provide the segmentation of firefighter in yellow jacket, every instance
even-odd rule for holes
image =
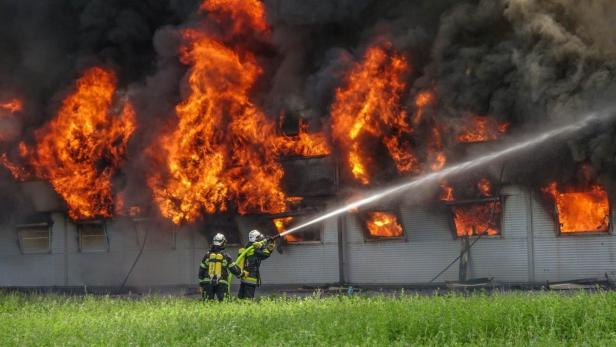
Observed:
[[[222,234],[218,232],[213,238],[211,247],[204,257],[199,269],[199,283],[202,289],[202,294],[204,299],[213,300],[215,296],[220,302],[224,299],[225,295],[229,290],[229,285],[228,280],[230,271],[235,277],[240,275],[241,271],[239,267],[233,264],[232,258],[224,251],[226,244],[226,237]]]
[[[238,294],[238,298],[243,299],[250,299],[254,298],[256,289],[261,283],[259,268],[262,260],[268,259],[275,247],[275,241],[270,241],[265,239],[264,235],[257,230],[251,230],[248,237],[249,241],[244,248],[239,250],[239,255],[246,251],[246,255],[241,259],[236,260],[241,270],[241,282]]]

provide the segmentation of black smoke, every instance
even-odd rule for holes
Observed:
[[[549,122],[568,122],[575,115],[612,101],[616,92],[616,40],[612,32],[615,26],[616,6],[611,0],[580,2],[572,0],[433,0],[415,1],[393,0],[264,0],[272,30],[267,50],[257,54],[266,67],[260,88],[254,91],[255,99],[272,118],[284,113],[308,119],[327,128],[329,112],[335,93],[351,65],[360,60],[365,49],[377,40],[388,39],[412,64],[405,105],[411,115],[414,111],[414,97],[420,90],[433,89],[438,96],[438,103],[431,111],[431,116],[449,125],[471,114],[488,115],[511,123],[511,134],[525,133]],[[153,169],[144,161],[142,151],[173,118],[173,107],[180,99],[184,67],[178,62],[179,28],[199,24],[208,14],[198,12],[199,0],[79,0],[33,1],[0,0],[0,95],[18,95],[24,98],[26,107],[22,115],[21,134],[12,143],[2,145],[4,151],[14,152],[17,141],[32,139],[33,132],[52,117],[60,101],[79,73],[89,66],[102,64],[113,68],[118,74],[122,90],[136,105],[140,127],[130,144],[129,159],[117,181],[120,190],[127,190],[134,200],[149,201],[149,193],[143,183],[143,175]],[[595,170],[603,183],[616,188],[616,153],[614,130],[612,126],[598,134],[579,136],[559,147],[543,150],[544,160],[527,160],[522,170],[512,169],[511,180],[520,183],[538,185],[549,179],[576,177],[580,165],[587,163]],[[13,185],[8,175],[2,174],[2,187]],[[14,196],[16,189],[1,189],[4,197]],[[455,141],[447,139],[446,144],[457,154]]]

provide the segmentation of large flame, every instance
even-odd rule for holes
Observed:
[[[609,204],[608,195],[605,189],[599,185],[593,185],[588,189],[582,190],[578,189],[573,191],[560,191],[556,182],[552,182],[541,190],[552,198],[555,203],[558,214],[558,218],[561,232],[566,233],[591,232],[607,232],[609,229]]]
[[[254,55],[240,45],[245,41],[236,39],[269,32],[263,2],[256,0],[207,0],[200,6],[224,29],[231,24],[232,37],[217,38],[210,34],[194,29],[185,29],[182,33],[181,62],[190,67],[187,76],[187,95],[176,107],[177,125],[161,136],[159,141],[149,149],[149,155],[164,169],[153,171],[147,181],[162,216],[177,224],[194,222],[204,212],[210,214],[233,207],[240,213],[281,213],[287,209],[287,198],[281,187],[284,172],[279,160],[280,155],[317,156],[331,153],[324,134],[310,134],[303,123],[297,136],[277,136],[276,122],[266,116],[251,98],[250,93],[263,71]]]
[[[509,127],[509,123],[503,122],[498,122],[493,118],[485,116],[473,116],[466,120],[466,122],[462,127],[457,137],[459,143],[471,143],[491,141],[498,139],[502,135],[506,133]]]
[[[239,53],[206,35],[195,30],[186,30],[183,34],[184,42],[181,52],[182,62],[191,66],[188,76],[189,93],[176,108],[178,123],[173,131],[162,136],[158,145],[150,151],[168,171],[156,171],[147,179],[161,214],[175,223],[192,222],[201,215],[202,210],[208,213],[227,210],[227,200],[232,200],[240,213],[255,212],[281,212],[285,210],[285,195],[279,184],[284,174],[280,164],[276,161],[275,144],[275,125],[250,101],[249,92],[262,71],[252,55]]]
[[[401,237],[404,235],[402,226],[399,223],[395,214],[387,212],[376,211],[367,213],[366,227],[370,236],[387,238],[390,237]]]
[[[129,102],[124,102],[117,111],[113,103],[116,87],[116,77],[112,71],[97,66],[85,71],[82,77],[77,81],[74,91],[65,98],[55,118],[44,127],[36,132],[36,146],[27,149],[22,143],[21,153],[28,161],[32,172],[17,167],[10,171],[16,176],[33,175],[41,179],[49,180],[53,187],[69,206],[69,216],[74,219],[90,219],[98,217],[110,217],[113,213],[112,177],[117,171],[125,156],[127,143],[135,129],[135,123],[133,107]]]
[[[354,65],[346,77],[342,87],[337,90],[331,111],[332,119],[332,135],[344,151],[348,168],[355,179],[363,184],[370,184],[369,167],[371,163],[369,159],[373,153],[368,153],[363,144],[366,137],[381,139],[388,150],[399,172],[410,173],[420,170],[418,161],[412,147],[404,135],[411,135],[412,130],[407,121],[407,114],[400,106],[400,100],[406,87],[403,77],[408,73],[409,65],[403,56],[392,52],[390,43],[374,45],[367,50],[362,62]]]

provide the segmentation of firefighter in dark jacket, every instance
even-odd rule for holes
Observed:
[[[249,241],[244,248],[239,250],[239,255],[246,251],[247,252],[245,257],[236,261],[242,272],[240,288],[238,294],[238,298],[243,299],[254,299],[256,287],[260,286],[261,280],[259,270],[261,261],[267,259],[271,254],[275,247],[275,241],[269,241],[265,239],[264,235],[257,230],[251,230],[248,237]]]
[[[233,264],[232,258],[224,251],[226,244],[226,237],[222,234],[218,232],[213,238],[211,247],[204,257],[199,269],[199,283],[202,290],[203,299],[213,300],[215,296],[221,302],[229,290],[229,285],[228,280],[229,276],[229,272],[239,277],[241,271],[239,267]]]

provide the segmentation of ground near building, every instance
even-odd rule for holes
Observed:
[[[593,345],[602,346],[615,344],[616,338],[616,293],[600,291],[595,293],[579,292],[572,293],[534,292],[502,293],[464,295],[454,294],[427,296],[399,294],[395,296],[346,296],[295,298],[263,298],[255,302],[204,303],[192,298],[150,296],[139,299],[98,296],[75,296],[6,294],[0,295],[0,340],[4,346],[45,345],[201,345],[267,346],[364,345],[369,346],[402,345]]]

